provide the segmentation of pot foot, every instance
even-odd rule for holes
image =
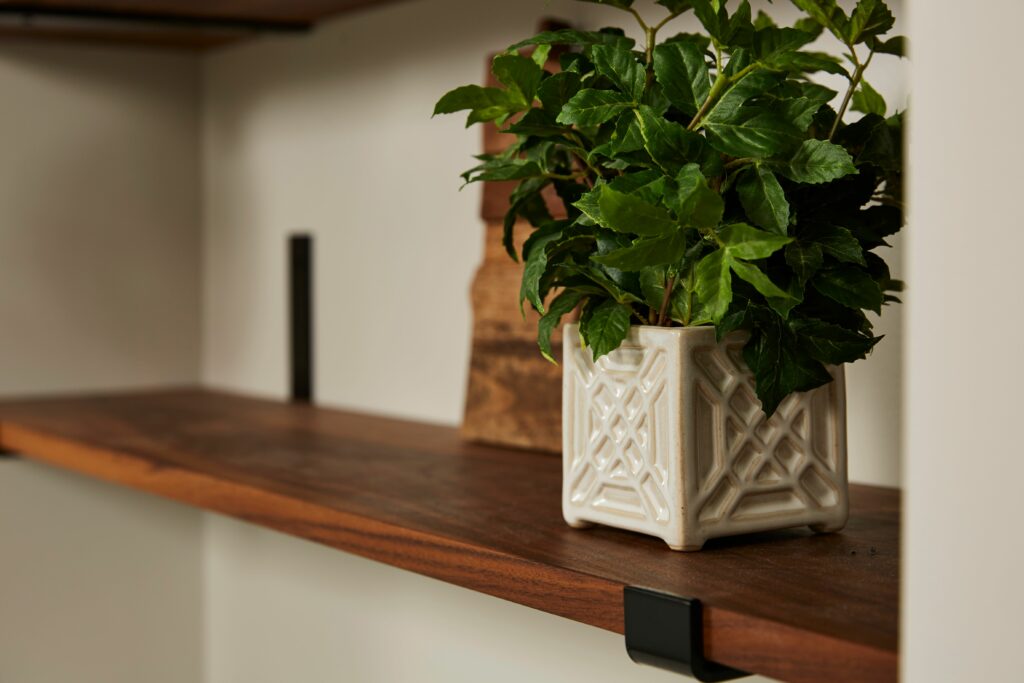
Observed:
[[[844,528],[845,523],[820,523],[818,524],[812,524],[808,527],[816,534],[834,533],[840,531]]]
[[[565,520],[567,524],[571,527],[575,529],[586,529],[595,525],[590,522],[579,520]]]

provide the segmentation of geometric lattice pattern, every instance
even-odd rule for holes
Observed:
[[[563,514],[574,527],[596,522],[659,536],[676,549],[696,549],[712,537],[809,524],[820,531],[842,528],[847,514],[845,403],[842,368],[834,370],[836,381],[814,391],[788,397],[771,419],[766,419],[754,392],[753,379],[741,357],[743,337],[732,337],[718,344],[711,329],[634,327],[623,346],[594,363],[589,350],[580,349],[575,329],[566,329],[563,396],[564,449]]]

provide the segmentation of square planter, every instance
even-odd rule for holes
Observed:
[[[590,350],[581,348],[576,325],[567,325],[564,333],[563,402],[563,517],[573,527],[596,523],[657,536],[675,550],[699,550],[709,538],[806,525],[819,532],[841,530],[848,516],[844,368],[830,368],[835,381],[818,389],[789,396],[767,420],[755,395],[753,377],[742,358],[744,335],[735,333],[718,342],[711,327],[673,328],[634,326],[620,348],[594,362]]]

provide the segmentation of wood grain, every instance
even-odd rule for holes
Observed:
[[[343,12],[383,4],[389,0],[0,0],[0,9],[15,8],[20,11],[36,11],[111,14],[116,14],[140,18],[157,18],[161,17],[199,19],[218,21],[241,21],[302,25],[308,24]]]
[[[489,222],[485,229],[485,256],[472,285],[473,332],[469,378],[462,430],[464,438],[497,445],[536,449],[557,453],[561,451],[561,368],[541,357],[536,340],[538,315],[527,307],[525,318],[516,304],[522,265],[511,260],[501,246],[502,224]],[[561,332],[556,332],[553,337],[556,358],[560,360]],[[527,235],[526,226],[520,226],[517,247]]]
[[[393,0],[16,0],[0,0],[0,38],[9,39],[36,40],[201,49],[221,46],[254,36],[266,30],[306,31],[315,23],[335,15],[397,1]]]
[[[614,632],[622,633],[622,588],[629,584],[701,599],[706,604],[706,651],[716,661],[797,683],[896,681],[897,662],[899,495],[896,490],[853,486],[851,523],[842,534],[815,536],[801,529],[711,541],[702,553],[676,554],[658,540],[612,529],[572,530],[561,521],[559,460],[536,452],[506,450],[463,442],[454,429],[196,390],[0,402],[0,447],[73,471],[215,511]]]

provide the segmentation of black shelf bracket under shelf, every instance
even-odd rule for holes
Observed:
[[[727,681],[747,676],[751,674],[705,660],[704,655],[703,621],[700,601],[657,592],[646,589],[627,586],[624,590],[624,617],[626,649],[631,659],[635,662],[682,674],[703,682]]]

